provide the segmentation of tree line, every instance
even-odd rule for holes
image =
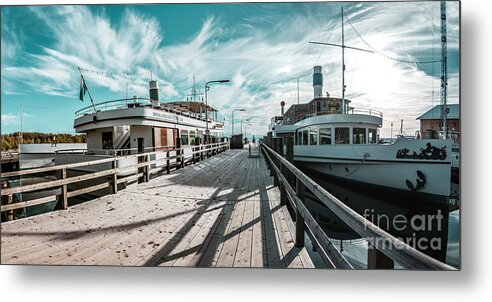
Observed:
[[[22,137],[22,144],[44,144],[67,143],[86,143],[86,135],[75,135],[63,133],[61,134],[46,133],[30,132],[25,133],[15,132],[16,133],[4,134],[2,136],[2,144],[1,149],[2,151],[17,150]]]

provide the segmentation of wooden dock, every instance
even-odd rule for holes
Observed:
[[[299,268],[310,268],[314,266],[305,248],[294,246],[294,225],[285,205],[281,205],[279,190],[270,174],[263,157],[255,158],[248,157],[248,150],[231,150],[167,174],[160,175],[147,182],[131,185],[115,194],[109,195],[62,210],[16,221],[1,223],[1,264],[107,265],[128,266],[238,267]]]

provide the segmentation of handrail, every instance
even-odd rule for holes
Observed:
[[[319,185],[279,154],[263,143],[261,143],[262,148],[274,156],[280,162],[281,166],[287,169],[328,208],[354,231],[361,236],[365,238],[374,246],[376,246],[377,239],[383,239],[385,243],[382,248],[377,248],[385,255],[398,263],[405,268],[414,269],[427,269],[456,270],[453,267],[439,261],[419,251],[383,230],[346,205]],[[281,174],[280,180],[290,193],[295,194],[292,188],[289,189],[290,185],[277,168],[276,172]]]
[[[280,124],[287,125],[292,125],[300,121],[310,117],[338,114],[343,114],[340,109],[339,111],[333,112],[326,111],[326,112],[321,111],[313,113],[308,113],[299,117],[295,119],[289,120],[288,121],[284,119],[277,124],[276,125]],[[349,110],[344,114],[350,114],[350,115],[357,114],[362,114],[376,117],[383,118],[383,114],[382,111],[377,110],[373,109],[359,108],[353,108]]]
[[[125,102],[125,108],[130,100],[131,104],[144,104],[144,103],[148,105],[151,104],[152,99],[146,98],[142,98],[138,97],[140,98],[129,98],[113,100],[96,103],[95,106],[96,108],[100,107],[104,105],[107,106],[108,104]],[[75,113],[76,116],[79,116],[86,113],[84,112],[88,110],[92,111],[95,108],[91,105],[77,110]],[[141,101],[146,101],[144,102],[139,102]]]
[[[88,166],[106,163],[111,162],[115,160],[119,160],[128,159],[136,157],[154,155],[159,152],[164,152],[169,150],[161,151],[154,151],[148,152],[129,155],[125,155],[106,158],[98,160],[82,162],[69,164],[48,166],[49,167],[34,168],[16,171],[2,173],[0,174],[1,178],[11,177],[25,175],[37,173],[49,172],[64,169],[68,169]],[[191,148],[203,146],[203,147],[212,146],[219,144],[229,144],[227,143],[213,143],[209,144],[206,144],[188,147]],[[179,151],[186,148],[182,147],[183,148],[178,148],[168,151]]]
[[[205,118],[201,118],[188,112],[184,112],[175,110],[169,110],[169,108],[166,108],[166,103],[159,103],[159,105],[153,104],[153,100],[149,98],[142,98],[139,97],[135,98],[129,98],[106,101],[94,104],[94,107],[92,105],[80,109],[75,112],[76,119],[88,114],[95,113],[94,109],[98,112],[119,109],[125,109],[135,107],[150,107],[154,108],[170,113],[182,116],[185,116],[206,122]],[[209,123],[213,123],[223,128],[225,126],[222,122],[214,120],[209,118]]]

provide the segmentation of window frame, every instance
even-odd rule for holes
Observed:
[[[335,127],[335,139],[334,143],[338,145],[341,145],[350,144],[350,136],[351,138],[350,131],[350,127]],[[347,136],[345,137],[346,141],[344,140],[342,141],[345,141],[340,143],[338,140],[339,138],[338,131],[340,131],[342,130],[346,131]]]

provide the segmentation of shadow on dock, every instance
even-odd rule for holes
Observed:
[[[207,160],[193,164],[169,174],[158,175],[147,182],[128,186],[125,190],[77,205],[65,210],[2,224],[2,263],[123,265],[210,267],[314,267],[304,248],[295,248],[289,226],[292,222],[285,207],[280,205],[278,188],[274,186],[263,158],[249,158],[247,149],[227,151]]]

